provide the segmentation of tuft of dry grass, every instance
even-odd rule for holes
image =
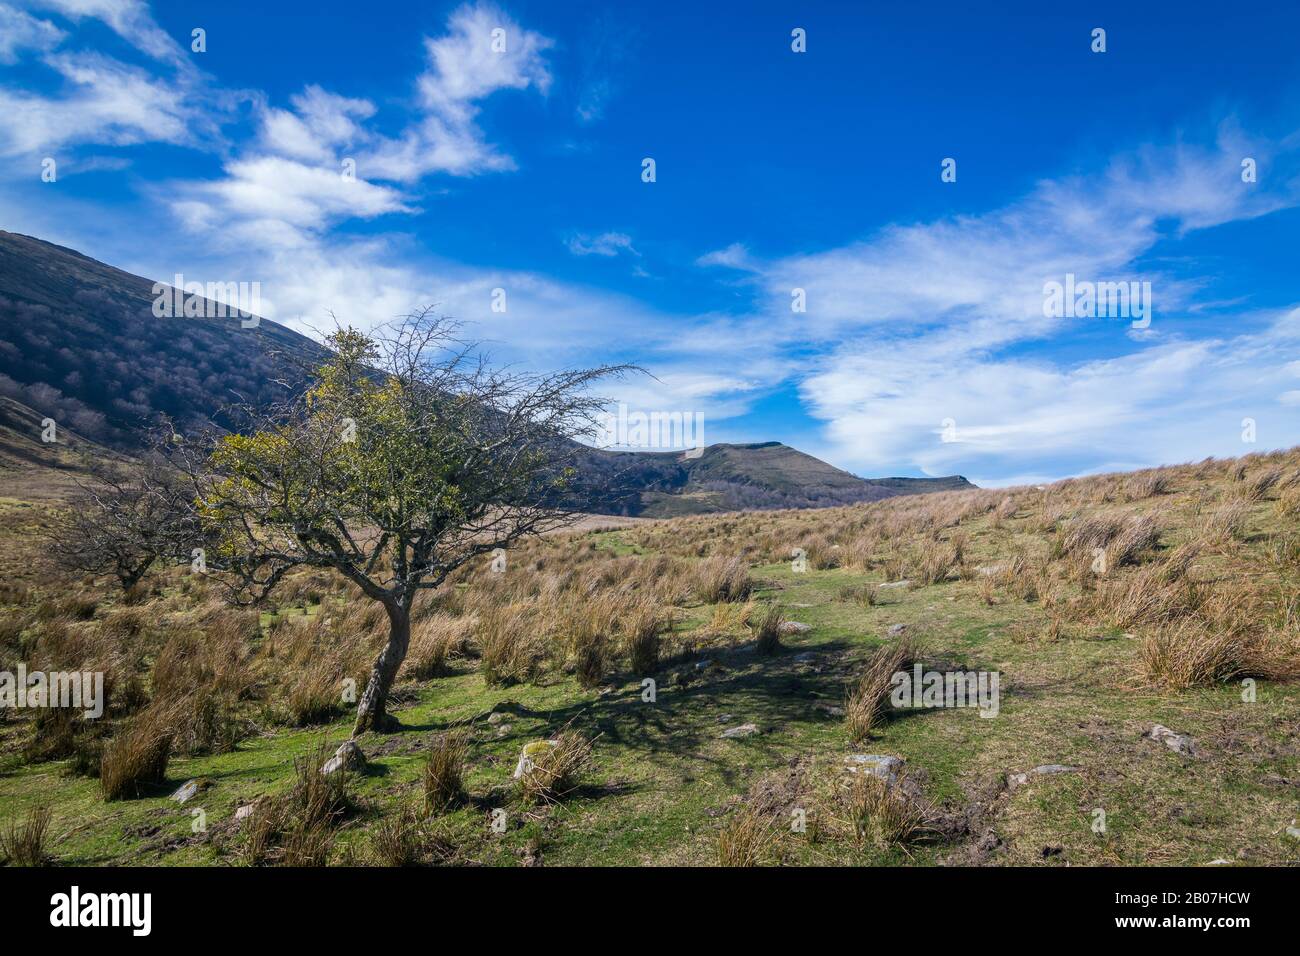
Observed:
[[[463,778],[468,750],[468,737],[461,730],[435,736],[427,755],[423,776],[426,805],[431,812],[440,813],[463,800],[465,793]]]
[[[753,583],[747,566],[741,558],[716,556],[701,561],[696,570],[695,596],[703,603],[712,604],[745,600],[753,590]]]
[[[718,865],[722,867],[758,867],[765,861],[772,845],[774,834],[774,826],[772,818],[748,807],[741,807],[724,824],[719,833],[717,843]]]
[[[1143,678],[1149,684],[1170,689],[1182,689],[1227,681],[1244,673],[1248,668],[1249,648],[1246,641],[1233,634],[1219,631],[1196,619],[1184,618],[1159,626],[1142,641],[1139,654],[1139,667]]]
[[[490,685],[506,686],[535,679],[540,672],[545,655],[545,638],[524,608],[513,605],[502,607],[490,607],[479,615],[475,632],[483,678]]]
[[[786,621],[780,605],[770,604],[767,608],[761,620],[753,628],[755,635],[757,653],[764,655],[770,655],[778,653],[782,649],[781,638],[781,627]]]
[[[430,614],[413,624],[409,651],[403,666],[403,672],[415,680],[424,681],[445,675],[447,671],[447,661],[454,654],[464,650],[474,623],[472,617],[468,619],[446,614]]]
[[[128,723],[104,748],[100,765],[101,790],[105,799],[109,801],[140,796],[150,787],[164,782],[174,736],[173,725],[173,707],[152,705]]]
[[[326,864],[336,828],[354,806],[348,789],[351,777],[344,769],[325,776],[320,770],[333,754],[323,740],[310,753],[294,761],[296,778],[293,787],[286,793],[262,800],[245,825],[244,860],[251,865],[272,864],[319,867]]]
[[[554,739],[554,743],[532,756],[531,765],[518,780],[522,798],[529,803],[556,803],[576,789],[580,776],[590,763],[593,746],[592,741],[571,729],[564,729]]]
[[[643,676],[653,673],[658,669],[661,650],[661,633],[666,627],[664,616],[652,602],[642,602],[636,606],[628,616],[624,628],[625,653],[634,674]]]
[[[845,707],[845,721],[851,739],[856,742],[868,738],[888,709],[887,704],[892,688],[892,679],[895,674],[910,667],[915,659],[915,647],[910,638],[901,638],[895,643],[878,648],[871,654],[847,697]]]
[[[844,585],[840,590],[838,595],[840,602],[856,604],[863,607],[871,607],[879,604],[879,587],[875,584]]]
[[[10,821],[8,827],[0,831],[0,859],[7,865],[26,867],[36,867],[48,865],[50,858],[47,846],[49,828],[53,813],[49,807],[38,806],[31,809],[21,824],[17,819]]]
[[[446,862],[453,850],[445,829],[422,817],[416,807],[404,806],[397,812],[388,816],[375,828],[370,846],[373,857],[380,867],[413,867],[432,862]]]
[[[844,789],[843,804],[856,840],[860,845],[868,843],[881,850],[904,845],[913,840],[926,829],[927,808],[908,793],[901,780],[891,782],[869,773],[853,774]]]

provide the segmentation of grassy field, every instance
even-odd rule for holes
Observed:
[[[367,767],[340,780],[319,820],[308,825],[319,761],[347,739],[353,722],[339,687],[363,679],[385,635],[381,613],[341,582],[316,573],[290,581],[275,606],[247,612],[225,608],[213,583],[175,568],[158,572],[140,593],[116,595],[108,582],[53,582],[30,550],[42,506],[0,500],[5,571],[0,667],[104,669],[111,677],[110,712],[93,726],[20,711],[0,711],[0,838],[11,851],[34,812],[50,815],[40,857],[58,865],[238,865],[273,862],[606,865],[824,864],[845,865],[1292,864],[1300,859],[1300,482],[1300,454],[1293,452],[1017,489],[944,493],[820,511],[698,516],[571,533],[524,544],[500,574],[480,565],[434,596],[424,613],[392,705],[402,730],[358,738]],[[1001,694],[995,718],[971,708],[887,709],[863,734],[848,722],[873,661],[902,646],[928,670],[997,672]],[[511,776],[523,747],[565,732],[590,743],[590,759],[559,794],[531,800]],[[126,738],[148,730],[165,738],[162,772],[141,775],[126,798],[107,799],[101,768],[122,763]],[[427,800],[430,752],[446,748],[449,735],[465,744],[461,787],[445,809]],[[851,754],[893,755],[905,761],[898,781],[877,786],[843,768]],[[1146,735],[1158,723],[1194,740],[1182,753]],[[762,638],[769,607],[789,622],[774,649]],[[169,795],[192,779],[201,792],[182,806]],[[752,724],[757,732],[724,738],[724,731]]]

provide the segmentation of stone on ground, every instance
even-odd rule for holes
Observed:
[[[321,774],[330,775],[342,770],[355,772],[364,769],[366,765],[366,759],[360,747],[350,739],[340,746],[335,753],[321,768]]]

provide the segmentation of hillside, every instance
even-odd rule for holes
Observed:
[[[61,581],[35,569],[40,511],[0,500],[0,664],[108,670],[108,713],[97,722],[20,712],[0,720],[0,820],[49,815],[45,860],[65,865],[716,865],[983,866],[1294,865],[1300,858],[1296,795],[1300,785],[1300,449],[1008,490],[965,490],[812,511],[692,516],[525,542],[499,574],[486,556],[421,609],[392,704],[400,729],[357,738],[365,766],[336,782],[338,813],[310,812],[320,762],[348,738],[353,716],[337,689],[346,678],[363,680],[388,629],[382,609],[336,575],[296,572],[263,611],[224,607],[217,584],[180,568],[160,570],[140,593],[124,597],[109,582]],[[914,663],[928,674],[998,677],[990,697],[909,708],[890,699],[891,676],[914,674]],[[522,754],[544,752],[560,736],[573,745],[564,784],[540,792],[512,774]],[[171,741],[162,761],[134,755],[151,739]],[[183,806],[171,797],[189,781],[194,793]],[[807,553],[807,568],[791,565],[791,546]]]
[[[303,359],[323,355],[323,349],[311,340],[269,321],[245,330],[235,318],[158,318],[153,315],[152,281],[129,274],[62,247],[13,233],[0,232],[0,395],[14,399],[91,440],[122,450],[131,450],[137,441],[136,431],[161,412],[173,417],[183,429],[203,424],[215,416],[221,425],[220,408],[242,400],[262,404],[285,396],[275,380],[287,373],[284,364],[274,359],[276,352]]]
[[[26,236],[0,231],[0,394],[26,423],[48,417],[91,442],[128,453],[138,448],[138,429],[165,413],[183,429],[202,426],[213,420],[221,427],[232,426],[220,410],[236,402],[262,404],[285,398],[285,387],[301,383],[296,362],[313,362],[325,354],[321,344],[266,319],[249,329],[233,318],[154,317],[153,281],[126,273],[69,249]],[[710,446],[699,459],[685,459],[681,453],[583,451],[581,490],[571,503],[595,513],[656,517],[721,510],[821,507],[968,486],[963,478],[863,480],[779,443]],[[52,459],[42,453],[24,458],[26,471]],[[0,480],[9,481],[13,470],[4,468]]]
[[[974,487],[962,476],[928,479],[906,478],[862,479],[779,442],[710,445],[698,458],[688,458],[679,452],[599,453],[600,464],[627,476],[625,480],[637,491],[613,502],[615,510],[645,517],[668,517],[724,511],[827,507],[877,500],[896,495],[957,490]]]

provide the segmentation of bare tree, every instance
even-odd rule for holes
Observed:
[[[124,592],[130,591],[158,559],[181,559],[198,541],[198,525],[193,510],[188,484],[157,455],[151,454],[135,465],[99,464],[89,466],[90,478],[79,484],[79,492],[46,532],[49,552],[60,569],[82,574],[114,573]]]
[[[254,426],[239,433],[179,445],[179,458],[191,478],[199,515],[213,544],[207,563],[236,584],[241,600],[262,600],[294,566],[334,568],[387,610],[389,635],[358,705],[354,734],[396,726],[386,711],[386,698],[408,649],[412,605],[419,591],[437,588],[451,573],[475,557],[569,522],[573,513],[561,504],[583,446],[573,440],[594,434],[604,402],[588,393],[592,384],[627,367],[613,366],[532,376],[491,368],[474,346],[457,341],[458,326],[425,310],[375,334],[340,329],[326,339],[335,355],[312,373],[310,385],[296,397],[269,411],[247,410]]]

